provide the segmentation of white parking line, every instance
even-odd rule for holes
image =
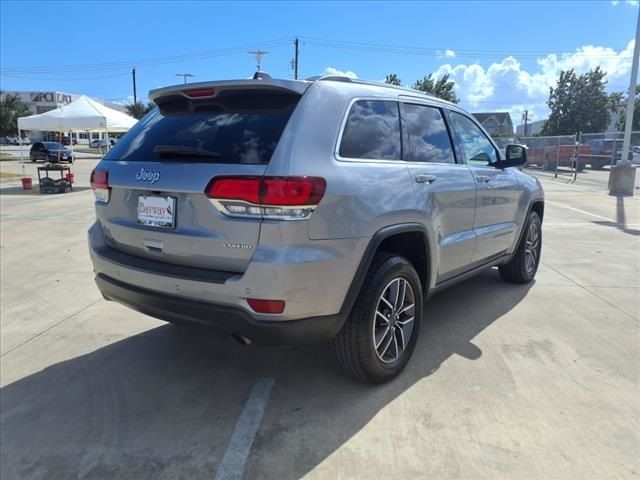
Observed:
[[[603,225],[597,223],[591,222],[566,222],[562,223],[552,222],[544,222],[543,225],[545,229],[550,228],[588,228],[590,227],[599,228]],[[616,226],[627,228],[636,228],[640,227],[640,223],[628,223],[622,224],[618,222],[611,222]]]
[[[559,206],[576,212],[589,216],[600,219],[605,220],[611,223],[617,223],[616,221],[600,215],[589,212],[579,209],[565,205],[561,203],[545,200],[546,203],[553,205]]]
[[[243,478],[245,465],[247,459],[256,434],[260,424],[275,381],[271,378],[258,378],[254,384],[248,399],[237,422],[233,433],[215,477],[216,480],[234,480]]]

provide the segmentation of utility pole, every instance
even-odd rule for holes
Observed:
[[[252,51],[246,52],[249,54],[254,56],[258,65],[256,67],[258,72],[262,71],[261,70],[261,60],[264,55],[271,53],[267,51],[258,50],[254,50],[256,51]]]
[[[631,134],[635,103],[635,96],[638,74],[638,66],[640,54],[640,11],[637,20],[635,42],[629,86],[626,110],[625,128],[623,140],[623,145],[621,157],[616,164],[611,167],[609,178],[609,191],[610,195],[633,195],[636,172],[636,168],[632,166],[628,158],[630,147]]]
[[[133,89],[134,105],[137,104],[137,99],[136,80],[136,70],[133,66],[132,73]]]
[[[294,67],[294,79],[298,79],[298,69],[299,49],[299,39],[295,37],[294,44],[295,48]]]
[[[528,116],[528,110],[525,110],[523,117],[524,117],[524,136],[527,137]]]
[[[174,75],[178,76],[183,77],[184,81],[184,84],[188,83],[187,82],[187,78],[190,77],[195,77],[195,75],[188,73],[178,73]]]

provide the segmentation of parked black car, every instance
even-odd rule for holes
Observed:
[[[61,162],[66,162],[71,163],[73,160],[72,152],[60,143],[56,142],[35,142],[30,149],[30,160],[33,162],[42,161],[54,163]]]

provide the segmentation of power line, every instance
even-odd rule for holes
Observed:
[[[411,55],[444,57],[444,53],[450,49],[442,48],[405,46],[386,44],[381,44],[332,40],[309,37],[300,37],[306,44],[330,48],[342,49],[360,51],[366,51],[374,53],[404,54]],[[507,56],[513,56],[518,58],[535,59],[551,55],[558,55],[561,59],[563,55],[570,55],[581,52],[544,52],[522,51],[490,50],[474,49],[468,50],[465,49],[461,50],[455,50],[455,57],[470,58],[503,58]],[[589,55],[589,59],[598,59],[619,58],[621,54],[597,55]]]
[[[75,78],[70,78],[60,77],[56,78],[48,77],[35,77],[28,75],[15,74],[5,73],[0,71],[0,75],[5,77],[21,79],[41,80],[56,81],[72,81],[70,82],[79,81],[94,80],[112,78],[123,76],[127,76],[131,73],[129,71],[121,73],[89,77]]]
[[[193,53],[169,56],[112,62],[97,63],[91,64],[61,65],[37,66],[27,66],[5,67],[0,70],[3,75],[12,75],[50,73],[58,74],[83,72],[88,73],[113,70],[126,69],[128,73],[131,65],[142,66],[157,65],[184,62],[235,54],[243,53],[250,49],[257,47],[264,47],[275,48],[289,45],[293,37],[289,37],[282,39],[277,39],[265,42],[247,44],[239,46]]]

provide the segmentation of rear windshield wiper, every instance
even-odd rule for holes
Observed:
[[[187,147],[166,145],[157,145],[153,150],[154,154],[159,157],[166,156],[198,157],[203,157],[216,158],[221,156],[218,152],[191,147]]]

